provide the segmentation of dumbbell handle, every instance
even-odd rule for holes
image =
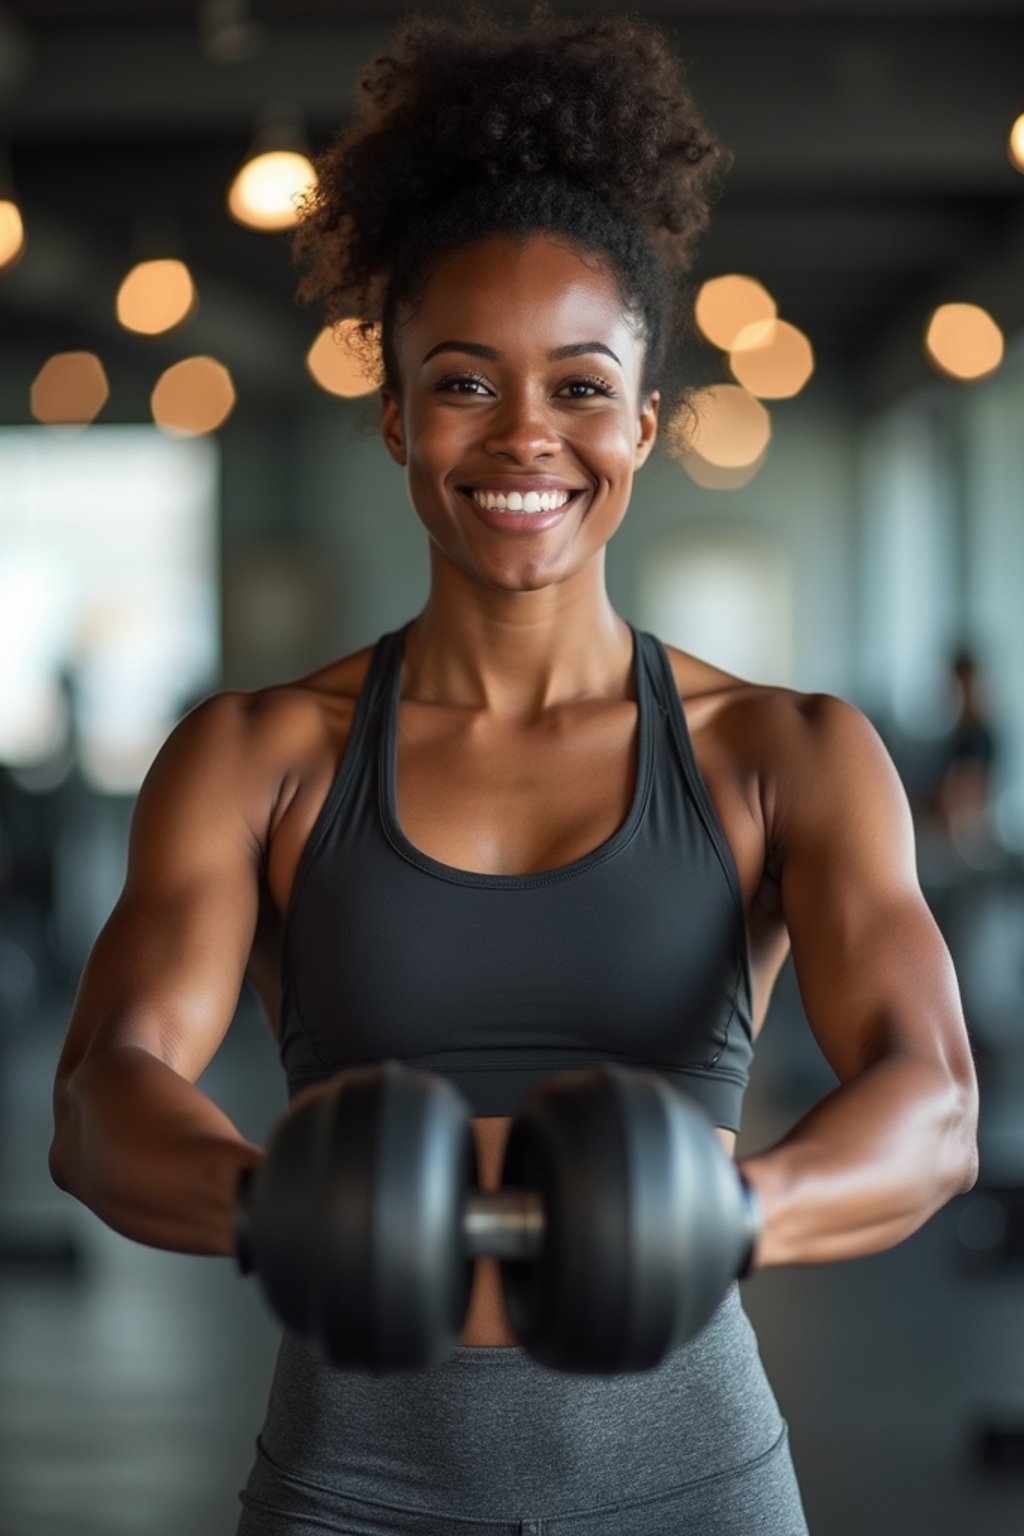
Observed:
[[[468,1195],[463,1209],[462,1228],[466,1254],[471,1258],[491,1256],[501,1260],[527,1260],[535,1258],[542,1248],[546,1221],[545,1207],[541,1195],[535,1191],[512,1188],[488,1192],[474,1191]],[[740,1279],[747,1278],[762,1224],[760,1206],[753,1188],[741,1171],[736,1170],[746,1219],[745,1249],[738,1273]]]
[[[532,1259],[541,1250],[545,1225],[544,1203],[538,1192],[518,1189],[504,1189],[491,1192],[473,1192],[467,1197],[463,1211],[462,1226],[466,1252],[469,1257],[490,1256],[503,1260]]]

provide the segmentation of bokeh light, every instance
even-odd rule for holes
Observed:
[[[320,333],[307,354],[306,365],[311,376],[325,391],[342,397],[353,398],[369,394],[379,387],[378,380],[367,374],[362,357],[352,348],[362,340],[358,332],[359,321],[354,318],[341,320],[335,327],[325,327]]]
[[[690,479],[703,489],[719,491],[735,491],[749,484],[756,476],[767,459],[767,448],[750,465],[727,468],[713,464],[696,452],[691,452],[682,458],[682,467]]]
[[[30,391],[30,410],[36,420],[47,425],[85,425],[96,418],[109,397],[109,384],[101,360],[93,353],[79,351],[56,354],[47,360],[32,383]]]
[[[299,218],[298,201],[317,184],[315,172],[309,157],[294,150],[272,150],[255,156],[243,165],[231,183],[227,200],[228,211],[236,221],[250,228],[263,231],[283,230],[295,224]]]
[[[1008,139],[1007,150],[1012,164],[1019,170],[1024,172],[1024,112],[1013,123]]]
[[[762,403],[740,386],[725,384],[708,386],[694,392],[689,399],[690,411],[680,411],[670,426],[669,440],[675,455],[683,459],[692,452],[717,469],[748,469],[765,452],[771,437],[771,417]]]
[[[0,199],[0,270],[12,266],[20,259],[25,247],[25,238],[23,221],[18,204],[8,199]]]
[[[140,334],[153,335],[165,333],[194,315],[198,307],[196,291],[189,269],[182,261],[171,259],[143,261],[134,266],[123,279],[116,298],[116,310],[119,321],[126,328]]]
[[[214,431],[225,421],[234,407],[236,396],[229,372],[223,365],[206,356],[194,356],[170,366],[161,376],[151,395],[151,407],[154,420],[158,426],[176,435],[190,436]]]
[[[961,380],[970,380],[982,377],[994,371],[1002,360],[1004,349],[1003,333],[983,307],[968,303],[949,303],[938,307],[930,317],[925,336],[925,353],[937,371]]]
[[[744,327],[737,336],[729,355],[729,367],[737,381],[750,393],[760,398],[791,398],[800,392],[814,371],[814,354],[809,340],[799,328],[783,320],[775,319],[755,322]]]
[[[727,274],[707,281],[700,288],[695,303],[695,319],[699,329],[706,339],[722,350],[729,351],[744,327],[757,322],[775,319],[777,312],[776,302],[760,282],[741,274]]]

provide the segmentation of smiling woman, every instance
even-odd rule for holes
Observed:
[[[408,470],[410,496],[430,536],[432,582],[438,595],[468,578],[509,592],[546,591],[534,606],[565,603],[573,591],[592,591],[601,577],[604,547],[625,514],[635,473],[655,442],[659,391],[638,400],[646,347],[629,321],[614,277],[585,260],[567,237],[536,233],[529,236],[493,235],[456,248],[436,263],[412,312],[403,315],[394,348],[401,386],[383,389],[382,432],[391,455]],[[491,700],[493,710],[530,715],[542,702],[513,691]],[[434,341],[457,326],[481,340]],[[512,690],[529,675],[521,652]],[[562,504],[542,509],[539,495],[553,492]],[[551,649],[538,634],[536,660]],[[473,365],[452,369],[456,357],[473,358]],[[575,338],[552,349],[551,339]],[[452,592],[456,609],[469,610]]]
[[[603,548],[628,506],[632,477],[652,449],[659,421],[686,409],[688,343],[694,332],[686,275],[730,155],[715,141],[683,82],[682,67],[657,29],[630,17],[569,26],[535,8],[528,35],[517,38],[479,12],[462,26],[425,18],[407,23],[393,49],[373,62],[360,82],[362,113],[323,154],[292,243],[296,263],[305,267],[299,298],[321,303],[329,322],[360,321],[345,333],[381,384],[384,440],[396,461],[408,467],[410,496],[430,535],[433,583],[457,579],[443,567],[472,568],[522,592],[586,569],[585,584],[603,574]],[[479,515],[466,518],[466,485],[511,495],[565,488],[579,492],[569,509],[472,504]],[[517,684],[532,668],[520,650],[509,696],[488,702],[509,712],[540,707]],[[440,651],[436,622],[448,599],[431,605],[409,651]],[[511,424],[531,463],[513,463],[514,449],[500,442]],[[570,587],[532,604],[533,610],[571,597]],[[547,636],[537,636],[536,660],[552,655]],[[604,627],[610,638],[617,629],[605,600]],[[485,529],[516,537],[485,541]],[[478,677],[473,694],[487,698]]]
[[[360,80],[360,112],[325,152],[294,240],[303,296],[336,320],[357,316],[380,375],[381,434],[428,540],[431,591],[421,613],[362,649],[283,686],[214,696],[180,722],[152,766],[135,808],[125,892],[88,958],[55,1086],[54,1176],[120,1232],[161,1247],[235,1257],[256,1271],[287,1326],[243,1506],[239,1536],[308,1536],[323,1529],[489,1536],[499,1527],[598,1536],[692,1530],[711,1536],[799,1536],[806,1531],[787,1436],[735,1283],[753,1268],[855,1257],[899,1242],[973,1177],[976,1090],[954,975],[916,883],[908,807],[888,756],[866,720],[840,699],[748,683],[637,629],[610,604],[604,559],[666,412],[684,401],[685,279],[725,156],[702,123],[665,35],[634,15],[564,23],[537,7],[521,35],[474,9],[464,22],[411,18]],[[790,942],[812,1028],[841,1085],[776,1146],[736,1164],[733,1153],[755,1043]],[[227,1032],[244,975],[256,986],[276,1034],[293,1104],[266,1152],[246,1142],[194,1084]],[[440,1155],[435,1137],[417,1140],[416,1094],[455,1117],[467,1187],[417,1197]],[[453,1264],[467,1277],[446,1337],[419,1337],[426,1276]],[[370,1082],[385,1108],[363,1119],[345,1106]],[[394,1252],[434,1222],[412,1265],[396,1274]],[[419,1369],[383,1373],[415,1339]],[[454,1215],[455,1255],[436,1226],[440,1207]],[[351,1154],[320,1155],[351,1136]]]

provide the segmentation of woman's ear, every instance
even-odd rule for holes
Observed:
[[[654,390],[641,405],[638,417],[638,433],[636,444],[634,468],[638,469],[644,464],[652,449],[657,438],[658,416],[661,398],[660,391]]]
[[[400,403],[392,390],[382,387],[380,392],[381,402],[381,434],[388,451],[396,463],[402,466],[406,465],[406,452],[401,408]]]

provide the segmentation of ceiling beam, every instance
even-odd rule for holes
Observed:
[[[1020,64],[1024,51],[1024,16],[1012,16],[863,22],[844,18],[662,19],[686,65],[689,80],[718,133],[737,153],[732,186],[900,188],[908,183],[941,193],[1006,191],[1013,174],[1003,148],[1010,123],[1023,106]],[[155,131],[179,138],[231,128],[247,137],[260,109],[274,102],[297,104],[325,137],[353,110],[353,86],[364,63],[389,43],[390,27],[365,24],[269,21],[265,48],[250,61],[223,66],[202,56],[195,19],[186,24],[146,21],[55,27],[32,34],[32,61],[3,107],[17,156],[18,140],[80,140],[91,135]]]

